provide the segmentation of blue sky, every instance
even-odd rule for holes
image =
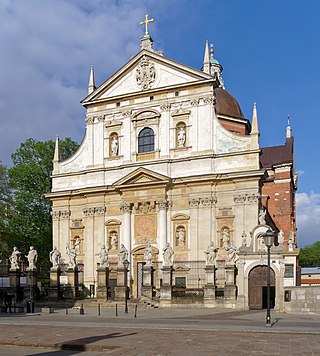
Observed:
[[[224,67],[223,73],[226,89],[236,97],[246,117],[251,119],[253,103],[257,101],[261,146],[279,145],[285,143],[285,130],[289,113],[295,144],[296,169],[299,175],[299,185],[297,197],[298,243],[301,247],[320,239],[320,198],[318,161],[320,122],[319,94],[318,85],[320,81],[320,31],[319,27],[320,1],[314,0],[303,1],[289,0],[276,1],[206,0],[117,1],[105,0],[2,0],[0,7],[0,44],[1,48],[0,69],[1,86],[0,91],[1,126],[0,137],[0,159],[5,165],[10,165],[10,156],[26,138],[32,137],[41,140],[54,139],[57,133],[62,137],[70,136],[79,143],[85,131],[84,111],[79,103],[86,95],[90,64],[95,66],[96,84],[100,84],[138,51],[143,29],[139,24],[146,12],[156,20],[149,26],[155,49],[162,49],[167,57],[199,69],[202,64],[205,39],[214,43],[216,57]]]

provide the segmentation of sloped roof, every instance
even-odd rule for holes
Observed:
[[[291,137],[286,139],[286,141],[285,145],[275,146],[262,148],[261,150],[260,161],[263,168],[269,168],[275,165],[286,163],[293,163],[293,138]]]

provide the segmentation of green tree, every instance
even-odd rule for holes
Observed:
[[[51,174],[55,143],[51,140],[43,142],[28,138],[12,156],[13,165],[8,171],[11,184],[14,190],[12,207],[13,212],[9,221],[8,232],[8,245],[12,248],[15,244],[25,256],[32,244],[38,252],[38,267],[43,273],[48,270],[50,266],[48,256],[52,246],[52,225],[50,201],[43,195],[51,191]],[[78,144],[69,138],[60,142],[61,159],[65,159],[77,150]]]
[[[10,216],[12,191],[9,182],[8,173],[6,167],[0,164],[0,253],[5,257],[6,246],[5,241],[7,240],[7,236],[8,230],[7,232],[8,221]]]
[[[301,267],[313,267],[320,266],[320,241],[318,241],[309,246],[304,247],[306,248],[301,248],[300,251],[300,263]]]

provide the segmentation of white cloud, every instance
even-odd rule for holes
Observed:
[[[84,117],[86,113],[79,102],[86,96],[90,65],[94,63],[97,86],[119,68],[135,53],[139,50],[139,42],[142,32],[138,24],[146,12],[146,8],[142,0],[121,2],[109,0],[100,1],[82,0],[65,0],[45,1],[31,0],[25,1],[7,0],[1,2],[0,13],[0,46],[1,50],[0,67],[1,86],[0,91],[1,128],[0,135],[0,161],[9,165],[11,154],[19,147],[21,142],[30,137],[42,140],[54,139],[57,133],[62,137],[70,136],[77,141],[81,141],[85,126]]]
[[[296,193],[297,217],[297,227],[298,229],[297,233],[298,243],[299,247],[310,245],[316,241],[320,240],[320,193],[311,192],[309,193]]]

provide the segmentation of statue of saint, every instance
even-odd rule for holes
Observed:
[[[107,268],[105,267],[109,267],[108,254],[108,250],[107,250],[105,245],[102,245],[101,249],[100,250],[99,254],[96,254],[100,257],[99,258],[100,267]]]
[[[226,249],[228,256],[228,262],[232,262],[236,263],[239,259],[237,248],[234,241],[232,241]]]
[[[74,247],[76,255],[79,255],[80,253],[80,246],[81,242],[80,238],[77,238],[74,243]]]
[[[113,250],[117,250],[118,248],[118,236],[117,232],[113,231],[111,234],[111,249]]]
[[[36,249],[35,251],[34,246],[30,246],[30,248],[28,254],[28,255],[24,256],[27,258],[29,266],[28,265],[27,271],[31,271],[36,270],[36,264],[38,255]]]
[[[118,140],[116,135],[112,137],[111,146],[111,156],[117,156],[118,154]]]
[[[152,264],[152,247],[150,243],[150,241],[148,241],[146,248],[144,252],[144,259],[146,263],[146,266],[151,266]]]
[[[266,224],[266,210],[262,208],[261,207],[259,214],[259,224],[262,225]]]
[[[178,147],[183,147],[185,146],[186,136],[186,132],[184,127],[182,126],[181,126],[178,131]]]
[[[176,242],[178,242],[178,246],[185,246],[185,230],[182,226],[181,228],[178,228],[180,229],[176,231],[176,236],[178,241]]]
[[[119,258],[119,264],[122,268],[124,261],[128,259],[128,251],[124,245],[122,244],[121,243],[120,249],[118,254]]]
[[[212,240],[209,246],[208,245],[206,252],[205,250],[206,258],[206,264],[209,265],[213,265],[216,257],[216,253],[218,250],[218,249],[215,245],[213,241]]]
[[[60,251],[58,250],[56,246],[54,246],[52,251],[51,251],[49,255],[50,261],[53,265],[53,268],[55,268],[59,267],[61,255]]]
[[[278,242],[279,244],[283,244],[284,240],[284,234],[283,230],[280,230],[278,234]]]
[[[69,268],[75,268],[77,264],[76,261],[76,257],[77,255],[75,247],[69,247],[69,244],[67,244],[66,247],[66,252],[69,258]]]
[[[20,257],[21,253],[18,251],[17,247],[13,247],[13,250],[11,256],[10,255],[9,260],[11,264],[11,265],[10,269],[15,270],[20,269],[20,265],[19,267],[20,261]]]
[[[228,247],[230,238],[229,232],[227,228],[224,228],[221,233],[221,239],[223,248],[226,249]]]
[[[168,242],[163,250],[163,261],[165,266],[172,266],[173,264],[172,259],[172,255],[173,257],[174,252],[172,248]]]

